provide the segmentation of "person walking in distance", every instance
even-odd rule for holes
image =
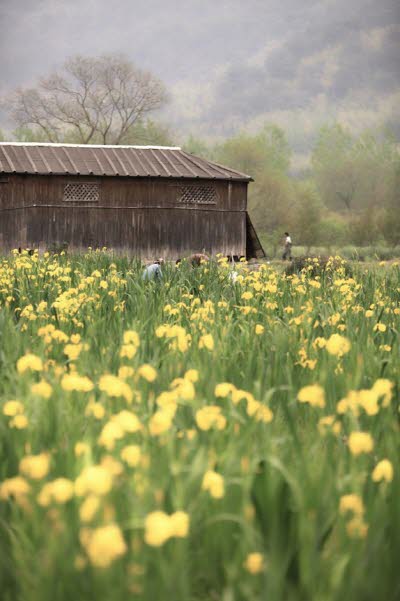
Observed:
[[[284,232],[284,251],[282,256],[282,260],[291,260],[292,258],[291,250],[292,248],[292,241],[290,236],[288,232]]]

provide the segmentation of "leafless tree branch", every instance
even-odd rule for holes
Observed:
[[[150,112],[156,110],[166,102],[167,96],[165,88],[161,81],[150,73],[140,70],[123,56],[110,54],[96,58],[84,57],[79,55],[72,57],[65,62],[61,70],[39,80],[38,85],[31,89],[18,89],[2,103],[9,112],[17,127],[33,127],[43,131],[50,141],[61,141],[72,133],[77,142],[86,144],[95,141],[100,141],[106,144],[120,144],[133,126]]]

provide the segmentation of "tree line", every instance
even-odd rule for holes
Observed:
[[[356,134],[337,123],[320,128],[311,152],[309,168],[299,174],[293,174],[291,167],[291,151],[284,130],[274,125],[267,125],[256,134],[241,133],[221,143],[209,146],[192,137],[185,143],[188,150],[252,175],[255,181],[250,187],[249,198],[249,209],[256,226],[270,245],[278,244],[283,232],[289,230],[297,244],[307,246],[340,247],[346,245],[364,246],[382,244],[393,246],[400,245],[400,149],[395,137],[388,132],[370,131]]]
[[[338,247],[349,244],[360,246],[377,244],[400,245],[400,154],[398,141],[387,131],[368,131],[356,134],[337,123],[324,126],[319,131],[312,149],[309,167],[300,174],[294,174],[292,168],[292,152],[283,128],[268,123],[257,133],[241,132],[223,141],[210,144],[194,135],[182,140],[165,125],[151,119],[151,114],[168,102],[168,93],[163,83],[155,76],[138,68],[126,57],[112,54],[94,58],[78,56],[68,59],[60,70],[40,79],[35,87],[27,89],[19,88],[1,101],[2,106],[15,126],[12,136],[14,140],[92,144],[145,144],[170,145],[179,142],[188,151],[251,175],[255,181],[249,189],[249,210],[255,225],[263,240],[273,246],[278,244],[283,231],[290,230],[297,245]]]

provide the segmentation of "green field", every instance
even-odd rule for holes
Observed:
[[[166,265],[162,282],[144,282],[140,263],[105,252],[91,252],[84,255],[11,255],[0,260],[0,585],[2,601],[165,601],[394,601],[400,598],[398,559],[400,550],[400,474],[399,397],[400,263],[348,266],[338,258],[322,271],[314,263],[300,275],[285,276],[280,266],[262,265],[257,271],[244,263],[237,265],[238,279],[232,282],[230,266],[218,260],[194,269],[184,261],[179,267]]]

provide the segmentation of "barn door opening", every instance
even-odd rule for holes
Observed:
[[[246,259],[258,258],[257,259],[265,258],[265,253],[255,229],[251,221],[249,214],[246,211]]]

